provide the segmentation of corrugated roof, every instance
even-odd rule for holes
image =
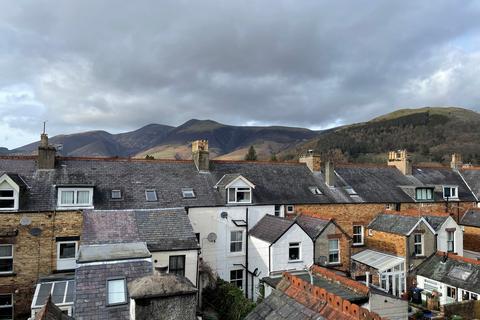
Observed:
[[[380,271],[383,271],[394,267],[395,266],[405,262],[405,259],[400,257],[368,249],[360,252],[354,255],[352,255],[351,259],[361,263],[372,267]]]

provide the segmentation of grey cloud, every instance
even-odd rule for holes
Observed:
[[[362,121],[399,107],[450,104],[476,108],[480,47],[469,44],[479,39],[480,5],[475,1],[464,1],[460,7],[456,1],[289,1],[148,1],[119,3],[115,1],[61,1],[2,1],[0,12],[0,92],[7,87],[22,85],[29,87],[39,109],[32,115],[48,119],[53,133],[90,129],[127,130],[152,122],[177,125],[191,118],[209,118],[232,124],[258,123],[322,127],[337,123]],[[17,103],[0,103],[0,121],[23,130],[35,131],[19,110],[11,109]]]

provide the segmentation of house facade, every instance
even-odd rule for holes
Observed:
[[[476,208],[471,208],[461,217],[460,224],[464,230],[463,231],[463,235],[464,239],[463,243],[464,249],[464,256],[472,258],[480,258],[480,209]]]

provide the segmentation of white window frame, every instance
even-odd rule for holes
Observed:
[[[424,234],[422,233],[418,233],[418,232],[413,234],[414,246],[414,252],[415,256],[424,256],[425,252],[424,247]],[[421,248],[421,253],[419,254],[417,254],[415,249],[419,244]],[[420,242],[417,242],[416,240],[416,236],[419,235],[420,235]]]
[[[123,198],[122,190],[118,189],[115,189],[111,190],[111,199],[114,200],[119,200]],[[114,197],[114,193],[116,193],[120,196],[117,197]]]
[[[0,195],[0,200],[13,200],[13,207],[0,207],[0,211],[7,211],[18,210],[18,192],[13,188],[1,188],[0,191],[12,191],[12,196],[10,197],[1,197]]]
[[[447,235],[447,252],[456,252],[455,249],[456,240],[455,242],[456,229],[455,231],[446,231]],[[452,250],[449,250],[449,244],[452,243]],[[452,236],[451,240],[450,238],[450,233]]]
[[[244,230],[230,230],[229,247],[228,253],[235,254],[243,253],[244,251]],[[240,243],[241,247],[241,250],[237,251],[232,251],[232,243]],[[233,241],[232,238],[232,233],[235,233],[233,232],[237,233],[237,232],[241,234],[241,240],[237,240]]]
[[[362,225],[353,225],[352,232],[352,245],[355,246],[359,246],[364,245],[364,226]],[[354,239],[356,235],[360,235],[361,241],[362,242],[354,242],[353,239]],[[360,233],[355,233],[355,227],[360,227]]]
[[[248,187],[231,187],[227,188],[227,203],[252,203],[252,188]],[[238,193],[241,193],[248,193],[249,195],[249,200],[238,200]],[[230,196],[230,190],[235,190],[233,191],[234,197],[234,199],[231,199]]]
[[[340,248],[340,239],[336,238],[337,239],[328,239],[328,260],[327,258],[328,264],[333,265],[339,264],[341,263]],[[338,261],[331,261],[330,258],[330,254],[332,253],[338,253]],[[338,245],[337,244],[338,249],[331,250],[330,247],[330,241],[336,241]]]
[[[0,309],[4,309],[11,308],[12,310],[11,319],[13,320],[14,318],[14,299],[13,294],[9,294],[7,293],[5,294],[0,294],[2,296],[10,296],[10,304],[8,305],[0,305]]]
[[[37,283],[35,290],[33,299],[31,303],[31,308],[36,310],[38,312],[40,308],[44,307],[44,304],[36,304],[38,303],[37,299],[40,292],[41,285],[51,284],[50,293],[52,296],[54,291],[55,287],[58,283],[66,282],[65,288],[63,294],[63,301],[55,304],[58,307],[63,310],[68,310],[70,315],[72,315],[71,312],[72,305],[74,304],[74,296],[72,301],[66,301],[67,295],[68,290],[70,286],[73,286],[73,294],[75,294],[75,280],[70,279],[70,280],[53,281],[47,282]]]
[[[57,197],[57,206],[61,208],[78,208],[93,207],[93,188],[84,188],[64,187],[60,187],[58,188]],[[74,196],[73,203],[71,204],[62,204],[62,196],[61,198],[62,192],[73,192]],[[88,199],[88,203],[84,204],[78,204],[78,192],[82,192],[83,191],[88,191],[89,193]]]
[[[290,213],[288,214],[294,213],[294,205],[286,205],[286,213]]]
[[[145,192],[145,197],[147,202],[154,202],[158,201],[158,196],[156,190],[157,189],[146,189]],[[149,192],[153,192],[155,196],[155,198],[151,200],[149,200],[147,195]]]
[[[459,293],[457,288],[452,286],[446,285],[444,286],[446,287],[445,290],[446,298],[449,299],[453,299],[454,301],[458,301],[458,295]],[[453,289],[455,293],[455,297],[453,297],[449,296],[448,291],[449,288],[452,293],[452,289]]]
[[[58,241],[57,244],[57,270],[70,270],[75,268],[76,264],[76,259],[78,252],[78,241],[72,240],[67,240],[65,241]],[[70,243],[75,243],[75,256],[72,258],[61,258],[60,255],[60,246],[63,244],[72,244]]]
[[[446,201],[447,197],[446,197],[445,193],[445,189],[450,189],[450,197],[449,195],[448,199],[450,200],[451,199],[458,199],[458,186],[453,186],[447,185],[442,187],[443,197]],[[452,190],[454,190],[455,195],[453,197],[451,194],[452,194]]]
[[[114,278],[110,278],[106,280],[106,305],[107,307],[112,306],[123,305],[128,303],[128,298],[127,289],[126,278],[124,277],[118,277]],[[124,292],[123,291],[124,296],[124,300],[121,302],[115,302],[111,303],[110,300],[110,296],[109,283],[113,281],[121,281],[123,282]]]
[[[14,245],[10,244],[0,244],[0,247],[11,247],[11,255],[9,256],[0,256],[0,260],[12,260],[12,267],[10,271],[4,271],[0,272],[0,274],[10,274],[14,273]]]
[[[282,216],[282,206],[280,205],[274,205],[274,215],[280,217]]]
[[[430,201],[434,200],[434,190],[431,188],[416,188],[415,191],[415,199],[418,201]],[[425,190],[425,198],[419,198],[418,196],[418,192],[422,190]],[[432,197],[430,198],[426,197],[429,195]]]
[[[187,199],[192,199],[196,198],[195,192],[194,192],[193,188],[182,188],[182,198]]]
[[[288,262],[297,262],[302,261],[302,249],[301,242],[291,242],[289,243],[288,252]],[[296,259],[291,259],[290,256],[290,249],[292,249],[293,247],[293,249],[298,248],[298,258]]]
[[[242,269],[233,269],[229,270],[229,283],[233,284],[234,285],[242,290],[244,289],[244,282],[245,284],[244,278],[245,280],[244,274],[244,270]],[[240,278],[232,279],[232,275],[231,272],[235,270],[237,275],[238,271],[241,271],[242,277],[243,278]],[[242,282],[242,286],[240,287],[238,287],[236,283],[239,280],[243,281]]]

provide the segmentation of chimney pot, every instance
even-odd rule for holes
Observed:
[[[38,156],[37,160],[38,164],[38,169],[40,169],[51,170],[55,168],[55,164],[56,150],[54,146],[48,144],[48,136],[46,133],[42,133],[40,143],[38,149]]]

